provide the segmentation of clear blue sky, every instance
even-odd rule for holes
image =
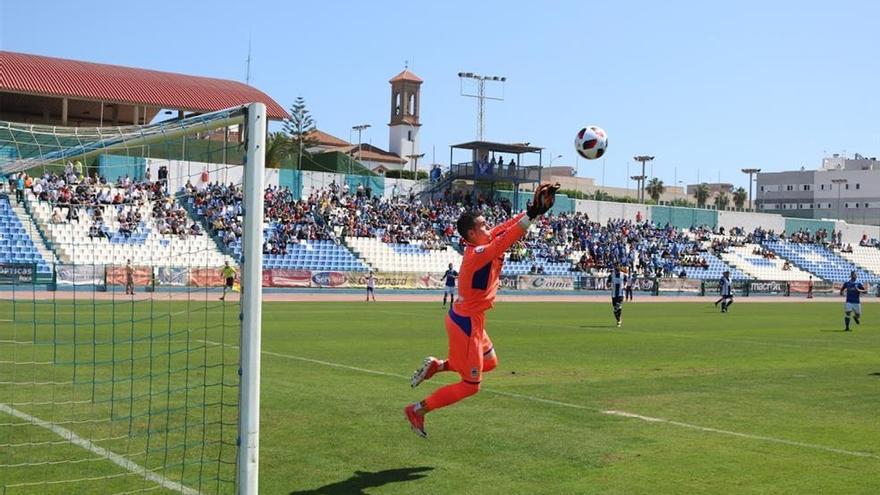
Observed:
[[[677,178],[690,182],[720,180],[746,185],[739,168],[757,165],[766,171],[817,167],[824,151],[880,156],[880,67],[878,63],[880,2],[859,1],[613,2],[394,1],[250,2],[157,0],[152,2],[0,0],[0,46],[6,50],[240,80],[244,80],[248,33],[253,39],[251,82],[287,108],[297,95],[304,96],[320,128],[347,140],[352,124],[371,123],[363,139],[387,149],[390,94],[387,80],[403,69],[405,59],[425,82],[422,93],[422,150],[429,155],[435,146],[438,162],[448,162],[448,145],[475,138],[476,101],[459,96],[458,70],[508,76],[505,102],[488,102],[486,139],[510,142],[528,141],[564,157],[554,163],[575,165],[573,142],[575,131],[589,122],[605,127],[610,137],[605,183],[624,187],[628,164],[635,153],[656,155],[654,173],[670,185]],[[602,163],[580,161],[580,175],[602,178]]]

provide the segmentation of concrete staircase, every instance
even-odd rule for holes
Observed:
[[[36,223],[23,206],[12,201],[9,202],[12,210],[18,218],[22,225],[30,236],[36,249],[43,258],[50,266],[60,262],[54,251],[47,245],[43,234],[39,229]]]

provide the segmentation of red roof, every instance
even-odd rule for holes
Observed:
[[[335,136],[329,134],[317,129],[309,132],[307,136],[315,140],[316,144],[321,145],[335,147],[350,146],[351,144]]]
[[[417,83],[421,83],[424,81],[406,68],[400,73],[390,80],[391,83],[399,81],[409,81]]]
[[[407,162],[396,154],[383,150],[367,143],[361,143],[360,150],[357,144],[335,148],[330,150],[345,153],[360,161],[393,163],[402,164]]]
[[[264,93],[250,86],[235,81],[64,59],[4,51],[0,52],[0,91],[61,97],[200,112],[210,112],[253,102],[261,102],[266,105],[268,118],[276,120],[282,119],[289,116],[280,105]]]

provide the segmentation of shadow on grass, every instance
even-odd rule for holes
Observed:
[[[880,372],[876,372],[872,373],[869,373],[869,376],[876,376],[880,377]]]
[[[841,329],[840,330],[836,330],[826,329],[824,330],[820,330],[821,332],[830,333],[846,333],[846,331]]]
[[[379,487],[391,483],[414,481],[426,477],[428,472],[434,469],[433,467],[417,467],[413,468],[406,468],[392,469],[375,472],[356,471],[351,477],[345,480],[320,487],[312,490],[296,491],[290,492],[290,495],[368,495],[363,490],[368,488]]]
[[[611,324],[607,325],[582,325],[578,328],[589,329],[610,329],[615,328],[616,330],[616,324]]]

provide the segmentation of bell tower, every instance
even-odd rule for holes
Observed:
[[[407,169],[413,168],[408,155],[419,155],[419,130],[421,125],[419,119],[420,97],[420,88],[423,80],[406,68],[389,81],[391,85],[391,112],[389,126],[389,150],[407,161]]]

